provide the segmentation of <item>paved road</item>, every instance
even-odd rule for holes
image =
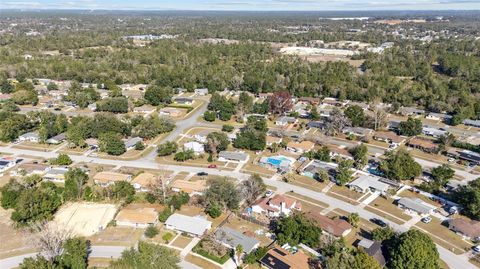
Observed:
[[[117,246],[92,246],[91,249],[90,257],[99,258],[120,258],[121,254],[127,247]],[[21,255],[0,260],[0,269],[8,269],[18,267],[24,259],[29,257],[33,257],[37,255],[37,253],[31,253],[29,254]],[[193,264],[182,259],[179,264],[182,269],[200,269],[202,268]]]

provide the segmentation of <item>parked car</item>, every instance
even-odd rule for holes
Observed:
[[[269,190],[267,190],[265,194],[265,197],[269,197],[273,195],[273,191]]]
[[[209,168],[217,168],[217,165],[213,164],[212,164],[207,167]]]
[[[430,223],[432,220],[432,218],[427,216],[427,217],[422,218],[421,221],[426,224]]]
[[[475,246],[472,248],[474,252],[479,253],[480,253],[480,245],[476,245],[478,246]]]
[[[208,173],[204,172],[201,172],[197,173],[197,176],[208,176]]]
[[[388,226],[387,223],[386,224],[383,220],[375,218],[370,219],[371,222],[383,228],[387,227]]]

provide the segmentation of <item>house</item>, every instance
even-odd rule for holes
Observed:
[[[12,95],[10,94],[0,94],[0,103],[5,102],[11,99],[12,97]]]
[[[348,104],[348,101],[339,101],[338,99],[332,98],[327,98],[329,97],[325,98],[324,98],[321,103],[321,106],[328,106],[343,107]]]
[[[316,128],[321,130],[325,129],[325,123],[321,121],[311,121],[307,123],[307,128]]]
[[[449,122],[452,118],[452,116],[447,114],[441,113],[437,113],[429,112],[425,117],[426,119],[431,120],[446,122]]]
[[[439,137],[447,134],[447,131],[442,130],[432,127],[425,125],[422,128],[422,132],[424,135],[431,136],[437,138]]]
[[[60,134],[59,134],[50,138],[46,141],[49,144],[59,144],[65,141],[66,139],[66,133],[62,133]]]
[[[311,178],[318,179],[318,178],[322,172],[326,172],[329,176],[330,180],[334,181],[334,176],[336,172],[336,166],[333,165],[328,163],[323,162],[316,160],[312,160],[311,162],[306,165],[305,165],[303,169],[299,170],[302,175],[307,176]]]
[[[130,181],[132,177],[131,175],[114,172],[110,172],[106,171],[107,172],[100,172],[96,174],[93,178],[95,183],[96,184],[102,187],[106,187],[112,185],[116,182],[123,181]]]
[[[416,137],[412,137],[408,142],[407,145],[410,147],[421,150],[428,153],[433,153],[437,152],[438,147],[437,146],[433,141]]]
[[[90,138],[89,138],[85,140],[85,142],[88,146],[88,147],[92,149],[96,149],[99,148],[99,143],[98,139]]]
[[[11,176],[30,176],[35,174],[40,175],[41,175],[49,171],[52,168],[49,166],[44,164],[32,163],[23,163],[18,166],[16,170],[11,172]],[[0,159],[0,167],[2,166],[2,162]],[[1,167],[0,171],[2,171]]]
[[[268,146],[272,146],[274,144],[279,144],[281,143],[283,139],[280,137],[276,137],[267,135],[266,138],[266,145]]]
[[[320,102],[320,98],[310,97],[300,97],[298,100],[299,102],[303,102],[308,103],[313,106],[318,106]]]
[[[480,154],[472,151],[467,150],[457,151],[457,157],[461,159],[467,161],[471,163],[478,164],[480,163]]]
[[[415,212],[421,215],[426,215],[432,213],[435,208],[435,207],[424,202],[420,199],[418,198],[409,198],[401,197],[397,202],[398,206],[403,209],[409,211]]]
[[[10,168],[15,166],[17,162],[16,163],[16,158],[5,157],[0,159],[0,172],[3,172],[9,169]]]
[[[302,154],[309,151],[313,149],[315,145],[315,143],[306,140],[301,142],[290,141],[287,145],[287,150],[288,150],[294,153],[301,154]]]
[[[152,113],[154,112],[156,108],[154,106],[148,105],[141,105],[143,106],[135,107],[133,110],[134,113],[138,113],[147,114],[147,115]]]
[[[311,220],[321,228],[323,233],[325,232],[333,236],[338,238],[347,236],[352,230],[353,226],[343,219],[339,218],[332,219],[326,216],[322,215],[318,212],[312,212],[310,211],[305,214],[306,218]]]
[[[181,109],[170,107],[165,107],[161,109],[160,108],[159,115],[165,116],[176,117],[180,117],[182,114],[183,113]]]
[[[399,110],[399,114],[400,114],[404,116],[417,116],[425,114],[425,110],[418,109],[414,107],[401,107]]]
[[[39,141],[39,136],[38,132],[29,132],[19,136],[18,139],[20,141],[26,141],[34,143],[38,143]]]
[[[454,218],[456,219],[451,219],[448,221],[449,229],[461,235],[466,239],[475,240],[480,238],[480,222],[478,221],[462,218]]]
[[[198,88],[194,90],[194,92],[195,94],[203,96],[208,94],[209,92],[208,88]]]
[[[131,183],[137,192],[147,192],[151,190],[151,185],[155,183],[158,177],[152,174],[147,172],[143,172],[134,178]]]
[[[357,192],[366,193],[370,191],[373,192],[387,193],[386,192],[390,187],[389,185],[380,181],[379,178],[368,175],[361,175],[361,176],[348,184],[349,188]]]
[[[165,224],[167,229],[182,232],[189,234],[193,236],[197,236],[199,237],[204,235],[206,231],[208,231],[211,227],[212,223],[204,218],[200,216],[192,217],[176,213],[174,213],[166,220]]]
[[[207,181],[205,180],[175,180],[170,184],[171,190],[177,192],[182,192],[180,191],[187,193],[191,196],[196,195],[201,195],[207,188]]]
[[[330,151],[329,156],[332,158],[340,158],[346,160],[353,160],[353,157],[347,149],[343,148],[333,145],[327,145],[327,146]]]
[[[349,135],[354,135],[361,138],[367,137],[371,137],[373,135],[374,131],[371,129],[360,127],[345,127],[342,131],[344,134]]]
[[[382,131],[378,131],[373,135],[373,139],[376,139],[374,140],[385,142],[395,147],[396,147],[402,144],[405,140],[405,138],[403,138],[397,135],[393,132],[387,131],[388,132]]]
[[[364,251],[370,256],[376,259],[381,268],[385,267],[386,261],[385,257],[383,254],[382,247],[382,243],[379,241],[374,241],[367,239],[364,238],[357,243],[357,248],[363,248]]]
[[[285,116],[278,118],[275,122],[276,125],[281,126],[286,126],[290,124],[295,124],[297,121],[297,119],[293,117]]]
[[[291,166],[292,166],[295,161],[295,159],[288,157],[280,155],[278,156],[264,157],[260,158],[259,163],[259,165],[264,167],[271,168],[282,171],[289,171]]]
[[[361,108],[365,111],[369,109],[370,107],[370,105],[366,103],[361,102],[357,102],[351,101],[348,104],[348,106],[357,106]]]
[[[198,154],[202,154],[205,152],[204,145],[204,144],[199,143],[195,141],[190,141],[192,142],[188,142],[183,145],[184,150],[192,150],[195,154],[200,155]]]
[[[248,236],[238,231],[228,227],[220,227],[215,233],[215,239],[220,242],[227,247],[235,250],[238,245],[242,246],[244,253],[248,254],[257,248],[261,244],[257,239]]]
[[[446,185],[445,186],[447,190],[447,191],[451,192],[456,190],[457,189],[461,186],[465,186],[469,183],[466,182],[453,179],[450,179]]]
[[[149,226],[155,226],[158,222],[158,212],[153,208],[146,208],[134,209],[124,208],[118,213],[115,219],[117,226],[124,226],[138,228],[146,228]]]
[[[48,181],[63,183],[65,180],[65,174],[69,171],[68,167],[54,167],[56,168],[52,168],[49,170],[47,172],[43,177],[43,180]]]
[[[302,252],[303,251],[290,252],[282,248],[278,247],[274,247],[267,252],[266,255],[259,260],[263,267],[270,269],[310,269],[310,257]]]
[[[125,147],[127,151],[130,150],[135,149],[137,143],[143,143],[143,139],[139,137],[132,137],[134,138],[130,138],[124,142]]]
[[[300,202],[294,199],[281,194],[277,194],[270,198],[265,198],[261,199],[251,207],[252,212],[259,214],[265,215],[269,217],[273,217],[286,216],[290,215],[294,210],[301,211],[301,207],[302,207]]]
[[[235,162],[244,163],[248,161],[249,157],[249,155],[243,152],[223,151],[221,151],[218,156],[218,161],[223,162]]]
[[[399,129],[399,128],[401,121],[389,121],[387,124],[387,126],[388,130],[393,131],[398,131]]]
[[[178,98],[174,98],[173,101],[176,104],[181,105],[185,105],[189,106],[193,104],[194,100],[192,98],[176,97]]]
[[[475,127],[480,128],[480,120],[475,120],[467,119],[463,121],[463,124],[468,126],[472,126]]]

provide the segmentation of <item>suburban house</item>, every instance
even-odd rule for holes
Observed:
[[[239,245],[241,245],[245,253],[248,254],[257,248],[261,244],[258,240],[252,237],[246,235],[238,231],[228,227],[220,227],[215,233],[215,239],[220,242],[227,247],[234,249]]]
[[[209,92],[208,88],[198,88],[194,90],[194,92],[195,94],[203,96],[208,94]]]
[[[46,141],[49,144],[59,144],[65,141],[66,139],[66,133],[62,133],[60,134],[59,134],[50,138]]]
[[[263,267],[270,269],[309,269],[311,268],[309,263],[310,257],[302,252],[303,251],[298,251],[293,253],[279,247],[274,247],[267,252],[265,256],[261,258],[260,262]]]
[[[105,172],[100,172],[94,175],[93,179],[94,179],[95,184],[100,185],[98,186],[106,187],[112,185],[116,182],[123,181],[130,181],[132,177],[131,175],[113,172],[107,172],[109,171]]]
[[[357,248],[363,248],[364,251],[370,256],[376,259],[382,269],[385,266],[386,262],[385,256],[383,254],[382,247],[382,243],[379,241],[374,241],[367,239],[364,238],[357,243]]]
[[[248,161],[249,157],[249,155],[243,152],[225,151],[220,151],[218,157],[218,161],[223,162],[235,162],[244,163]]]
[[[475,120],[467,119],[463,121],[463,124],[468,126],[472,126],[475,127],[480,128],[480,120]]]
[[[126,150],[130,150],[134,149],[137,143],[143,143],[143,139],[139,137],[132,137],[134,138],[130,138],[124,142],[124,143]]]
[[[447,114],[441,113],[437,113],[429,112],[425,117],[426,119],[431,120],[446,122],[449,122],[452,118],[452,116]]]
[[[291,166],[295,161],[295,159],[288,157],[280,155],[279,156],[263,157],[261,157],[259,161],[259,165],[265,167],[282,171],[289,171]]]
[[[18,137],[18,140],[22,142],[25,141],[36,143],[38,143],[40,139],[39,140],[39,136],[38,132],[30,132],[23,134]]]
[[[208,231],[211,227],[212,223],[203,217],[199,216],[192,217],[176,213],[174,213],[166,220],[165,224],[167,229],[182,232],[189,234],[193,236],[197,236],[199,237],[204,235],[206,231]]]
[[[309,104],[313,106],[318,106],[320,102],[320,98],[310,97],[301,97],[297,100],[300,102],[308,103]]]
[[[401,197],[397,202],[398,206],[403,209],[408,211],[415,212],[421,215],[426,215],[432,213],[435,208],[435,207],[424,202],[420,199],[418,198],[412,199],[414,198],[409,198]]]
[[[157,176],[147,172],[143,172],[134,178],[131,183],[137,192],[146,192],[150,191],[151,187],[150,186],[155,183],[156,179],[157,181]]]
[[[117,226],[125,226],[137,228],[146,228],[149,226],[155,226],[158,222],[158,212],[153,208],[144,208],[134,209],[124,208],[118,213],[115,219]]]
[[[267,134],[266,139],[266,145],[268,146],[272,146],[272,144],[279,144],[281,143],[283,139],[280,137],[268,136]]]
[[[347,236],[352,230],[353,226],[343,219],[337,218],[332,219],[326,216],[322,215],[318,212],[311,212],[305,213],[305,217],[311,220],[319,226],[322,230],[322,232],[325,232],[333,236],[338,238]]]
[[[325,123],[322,121],[311,121],[307,123],[307,128],[316,128],[321,130],[325,129]]]
[[[275,121],[275,123],[276,125],[281,126],[286,126],[290,124],[295,124],[297,121],[297,119],[293,117],[284,116],[279,118]]]
[[[447,131],[441,130],[434,127],[429,126],[425,125],[422,128],[422,132],[424,135],[431,136],[437,138],[439,137],[447,134]]]
[[[437,146],[433,141],[416,137],[412,137],[408,142],[407,145],[410,147],[421,150],[428,153],[433,153],[437,152],[438,147]]]
[[[349,101],[338,101],[340,100],[333,98],[327,97],[323,99],[321,103],[321,106],[328,106],[343,107],[348,104]]]
[[[373,135],[373,139],[376,139],[374,140],[385,142],[395,147],[396,147],[402,144],[405,140],[406,139],[399,136],[393,132],[387,131],[388,132],[382,131],[378,131]]]
[[[353,160],[353,157],[347,149],[343,148],[333,145],[327,145],[327,146],[330,151],[329,156],[332,158],[338,158],[336,157],[346,160]]]
[[[200,155],[198,154],[203,154],[205,151],[204,146],[205,145],[195,141],[190,141],[192,142],[188,142],[183,145],[184,150],[192,150],[195,154]]]
[[[361,175],[360,177],[349,183],[348,182],[348,187],[352,190],[363,193],[366,193],[371,191],[374,192],[386,193],[386,192],[390,187],[389,185],[380,181],[379,178],[368,175]]]
[[[461,235],[466,239],[474,240],[480,238],[480,222],[478,221],[462,218],[454,218],[456,219],[451,219],[448,221],[449,229]]]
[[[303,175],[312,178],[316,179],[319,177],[320,173],[325,172],[329,175],[330,180],[334,180],[334,176],[333,176],[336,172],[336,166],[334,166],[328,163],[323,162],[316,160],[312,160],[301,169],[299,169],[299,172]]]
[[[360,127],[345,127],[342,131],[344,134],[349,135],[353,135],[362,138],[366,137],[370,137],[373,135],[374,131],[371,129]]]
[[[450,179],[446,185],[445,186],[448,192],[449,191],[455,191],[458,187],[467,185],[468,183],[465,181],[461,181],[454,179]]]
[[[392,120],[387,123],[387,129],[391,131],[397,131],[399,128],[401,122],[400,121]]]
[[[173,101],[176,104],[181,105],[185,105],[189,106],[193,104],[194,100],[192,98],[176,97],[178,98],[174,98]]]
[[[29,163],[21,163],[17,168],[17,169],[11,172],[11,176],[30,176],[35,174],[40,175],[44,174],[45,173],[51,169],[51,167],[47,165],[43,164]],[[3,161],[1,159],[0,161],[0,171],[2,171],[2,165]]]
[[[143,106],[135,107],[133,110],[134,113],[149,114],[153,113],[155,111],[156,107],[149,105],[141,105]]]
[[[348,106],[357,106],[361,108],[365,111],[367,111],[370,107],[370,105],[366,103],[360,102],[350,101],[348,104]]]
[[[52,168],[49,170],[47,172],[43,177],[43,180],[48,181],[63,183],[65,180],[65,174],[69,171],[68,167],[54,167],[56,168]]]
[[[165,107],[161,109],[160,108],[159,115],[165,116],[176,117],[180,117],[182,114],[183,113],[181,109],[170,107]]]
[[[461,159],[472,163],[479,164],[480,162],[480,154],[472,151],[467,150],[457,151],[457,157]]]
[[[304,140],[306,141],[304,141],[301,142],[291,141],[287,144],[287,150],[288,150],[294,153],[301,154],[302,154],[309,151],[313,149],[315,145],[313,142]]]
[[[183,191],[183,192],[187,193],[191,196],[195,195],[199,195],[203,193],[207,188],[207,181],[205,180],[174,180],[170,185],[172,191],[179,192]]]
[[[93,148],[95,149],[99,148],[99,143],[98,139],[90,138],[89,138],[85,140],[85,142],[88,146],[88,147],[92,149]]]
[[[425,114],[425,110],[418,109],[414,107],[401,107],[399,110],[399,114],[403,115],[404,116],[418,116],[423,115]]]
[[[16,158],[5,157],[5,158],[0,159],[0,172],[6,171],[8,169],[15,166],[16,164]]]
[[[287,216],[291,214],[293,210],[300,211],[302,206],[300,202],[294,199],[281,194],[277,194],[270,198],[265,198],[261,199],[256,203],[252,207],[252,212],[259,214],[267,215],[268,217],[272,217]]]

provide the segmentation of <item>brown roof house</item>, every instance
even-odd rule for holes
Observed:
[[[309,263],[310,259],[308,255],[304,254],[301,250],[294,253],[292,253],[282,248],[278,247],[274,247],[268,251],[264,257],[260,260],[261,266],[271,269],[310,269]]]
[[[158,212],[153,208],[147,208],[133,209],[123,208],[118,214],[116,218],[116,225],[121,226],[125,226],[137,228],[144,228],[158,224]]]
[[[455,218],[457,219],[453,219],[449,220],[448,225],[449,223],[449,229],[450,229],[455,232],[462,235],[464,238],[469,239],[476,239],[480,238],[480,222],[478,221],[461,218]]]
[[[421,150],[428,153],[433,153],[437,152],[438,148],[436,144],[432,141],[431,140],[423,139],[416,137],[414,137],[409,140],[408,145],[410,147]]]
[[[304,141],[300,142],[290,141],[287,145],[287,150],[288,150],[294,153],[301,154],[302,154],[309,151],[313,149],[315,145],[313,142],[309,141]]]
[[[131,175],[114,172],[99,172],[93,177],[95,184],[96,184],[100,186],[105,187],[112,185],[116,182],[123,181],[130,181],[132,177]]]
[[[322,215],[318,212],[311,212],[311,211],[307,213],[306,212],[305,217],[311,220],[319,226],[322,230],[322,231],[327,233],[333,236],[338,238],[347,236],[352,230],[353,226],[346,221],[342,219],[338,218],[332,219],[326,216]]]
[[[255,204],[251,208],[254,213],[267,215],[268,217],[272,217],[287,216],[291,214],[293,210],[300,211],[302,206],[300,202],[295,199],[286,196],[284,195],[278,194],[270,198],[264,198],[260,200]]]
[[[393,132],[387,131],[378,131],[373,135],[373,139],[380,141],[385,142],[396,147],[402,144],[405,140],[406,139],[399,136]]]
[[[205,180],[196,180],[192,181],[184,180],[175,180],[170,186],[173,191],[178,192],[182,191],[189,194],[191,196],[198,194],[202,194],[207,188],[207,181]]]
[[[137,192],[145,192],[150,191],[150,186],[156,182],[157,176],[147,172],[145,172],[140,174],[136,177],[131,182]]]

